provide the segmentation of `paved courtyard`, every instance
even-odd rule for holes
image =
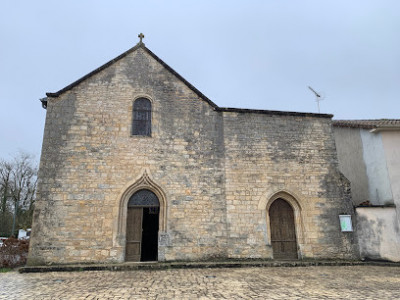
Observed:
[[[0,273],[0,299],[155,299],[400,299],[400,267],[364,266],[329,266],[325,267],[267,268],[263,267],[222,269],[181,269],[159,270],[124,271],[117,272],[103,271],[32,273],[20,274],[16,272]]]

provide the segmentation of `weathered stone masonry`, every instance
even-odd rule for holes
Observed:
[[[283,197],[294,209],[299,258],[352,258],[355,254],[353,233],[340,233],[338,213],[353,214],[347,181],[338,171],[335,146],[332,134],[330,115],[232,109],[218,107],[182,78],[141,43],[122,55],[57,93],[49,93],[46,100],[47,112],[40,168],[37,201],[35,211],[29,258],[29,264],[87,262],[124,261],[126,230],[126,201],[138,188],[148,188],[157,194],[162,212],[159,235],[158,260],[191,260],[225,258],[272,258],[268,209],[274,199]],[[143,96],[152,102],[152,137],[131,136],[133,101]]]

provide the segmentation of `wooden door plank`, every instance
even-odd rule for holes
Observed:
[[[269,213],[270,217],[271,241],[273,253],[275,259],[298,259],[297,250],[297,245],[295,229],[294,218],[294,214],[293,210],[289,204],[285,200],[281,199],[276,199],[273,203],[270,208]]]
[[[125,261],[140,261],[141,251],[142,233],[142,229],[143,209],[140,207],[129,207],[127,217],[126,240],[126,252]]]

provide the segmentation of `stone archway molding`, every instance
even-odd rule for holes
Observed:
[[[159,216],[160,220],[159,225],[159,232],[161,233],[166,231],[167,218],[166,214],[167,210],[167,203],[165,194],[160,186],[155,183],[151,177],[149,170],[146,168],[142,173],[142,175],[127,184],[119,195],[118,198],[119,207],[118,208],[118,219],[116,231],[116,239],[119,244],[123,246],[125,244],[126,234],[126,228],[127,208],[128,202],[131,196],[135,193],[140,190],[145,189],[149,190],[156,194],[158,198],[160,204],[159,211]]]
[[[269,210],[271,205],[274,201],[278,199],[282,199],[289,203],[289,204],[293,209],[294,213],[296,236],[299,249],[298,253],[300,258],[302,257],[302,250],[304,243],[304,225],[302,213],[302,207],[300,203],[303,202],[302,199],[293,192],[284,189],[276,191],[270,193],[265,197],[260,200],[258,205],[258,209],[265,211],[268,244],[271,245],[271,236],[270,223]]]
[[[301,211],[302,208],[299,202],[303,202],[301,197],[299,197],[297,193],[293,192],[292,190],[284,189],[280,189],[266,194],[266,196],[262,197],[259,202],[258,205],[258,209],[261,210],[265,210],[265,209],[269,210],[269,208],[273,201],[274,201],[279,198],[281,198],[285,200],[295,209],[296,207]]]

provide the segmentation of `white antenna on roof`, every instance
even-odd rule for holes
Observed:
[[[309,89],[315,94],[316,98],[316,100],[318,108],[318,113],[320,113],[320,106],[319,102],[323,100],[324,99],[323,95],[320,94],[315,91],[312,87],[308,86]]]

